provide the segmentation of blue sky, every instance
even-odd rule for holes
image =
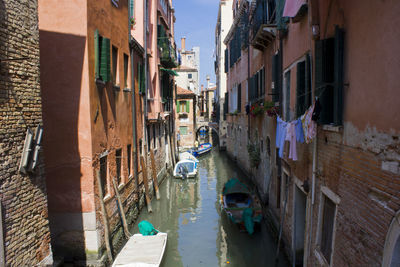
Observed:
[[[200,46],[200,84],[206,85],[206,74],[210,75],[211,82],[215,83],[214,62],[213,54],[215,46],[215,28],[217,20],[219,0],[173,0],[173,6],[175,9],[176,22],[175,23],[175,40],[178,48],[181,48],[181,37],[186,36],[186,50],[190,49],[194,46]]]

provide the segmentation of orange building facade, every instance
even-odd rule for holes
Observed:
[[[155,154],[157,174],[160,183],[173,161],[174,147],[168,146],[173,129],[173,119],[170,115],[173,109],[173,76],[167,72],[171,67],[163,66],[163,61],[175,63],[169,53],[163,58],[160,40],[167,40],[174,45],[173,36],[173,24],[175,20],[171,1],[138,1],[101,0],[97,1],[59,1],[55,4],[39,0],[39,17],[41,60],[41,80],[44,115],[44,126],[47,139],[44,143],[48,192],[50,227],[54,257],[76,263],[97,264],[103,262],[107,253],[106,241],[110,240],[111,251],[114,256],[126,240],[119,211],[117,196],[119,194],[128,226],[133,226],[140,211],[144,206],[143,167],[150,166],[150,150]],[[145,166],[140,165],[141,155],[145,158]],[[164,23],[167,31],[160,29],[160,23]],[[159,38],[161,33],[168,35],[167,39]],[[152,181],[149,185],[152,193]]]

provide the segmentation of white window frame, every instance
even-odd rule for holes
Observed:
[[[319,201],[320,201],[318,219],[317,229],[316,242],[316,247],[314,253],[320,264],[326,266],[334,266],[333,262],[333,258],[335,245],[336,234],[337,218],[338,206],[341,200],[340,197],[327,187],[325,186],[321,186]],[[335,211],[333,221],[334,219],[333,226],[332,241],[331,248],[330,262],[329,264],[320,250],[320,244],[322,236],[322,218],[324,210],[324,197],[329,198],[335,205]]]

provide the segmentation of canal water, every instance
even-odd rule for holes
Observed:
[[[233,162],[228,159],[224,153],[214,151],[207,155],[203,156],[200,160],[199,172],[197,178],[184,180],[167,177],[160,186],[161,200],[152,199],[153,212],[149,214],[145,207],[137,221],[146,220],[152,223],[160,231],[168,233],[168,239],[162,267],[191,267],[202,266],[213,267],[221,266],[242,267],[275,266],[276,245],[265,226],[263,226],[251,236],[244,232],[240,232],[236,225],[230,222],[225,213],[221,211],[219,199],[224,183],[230,178],[244,176]],[[282,254],[276,266],[289,266]],[[137,233],[138,229],[136,224],[132,232]]]

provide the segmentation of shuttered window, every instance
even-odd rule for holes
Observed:
[[[180,101],[177,101],[176,103],[177,113],[180,113]]]
[[[134,0],[129,0],[129,8],[130,8],[129,10],[130,14],[129,14],[131,18],[132,18],[136,17],[134,15]]]
[[[344,45],[344,31],[336,26],[335,33],[335,37],[318,41],[315,43],[315,80],[316,94],[320,99],[322,108],[320,116],[320,123],[325,124],[342,125],[343,117],[343,79]]]
[[[116,152],[116,159],[115,157],[116,163],[116,171],[117,183],[118,185],[121,184],[121,163],[122,155],[122,151],[121,149],[117,149]]]
[[[272,86],[272,101],[275,102],[279,102],[279,96],[281,91],[280,88],[280,78],[281,74],[280,61],[280,57],[279,53],[272,56],[272,83],[271,88]]]
[[[144,76],[145,76],[144,70],[144,66],[139,62],[138,65],[138,75],[139,91],[140,94],[145,94],[145,80]]]
[[[186,112],[189,113],[190,111],[190,101],[186,101]]]
[[[100,59],[100,65],[99,63],[100,69],[100,78],[105,82],[107,82],[111,81],[110,58],[110,39],[103,37],[101,39]]]
[[[124,54],[124,88],[127,88],[128,86],[127,80],[128,70],[128,63],[129,59],[128,55]]]
[[[237,98],[237,110],[240,114],[241,110],[241,90],[242,92],[241,88],[241,84],[238,85]]]
[[[186,126],[180,126],[179,129],[181,135],[187,135],[188,133],[188,127]]]
[[[310,70],[310,58],[308,54],[305,59],[307,60],[297,63],[296,90],[296,116],[298,117],[305,113],[305,112],[311,104],[311,99],[312,97],[310,79],[311,81]]]
[[[322,253],[324,256],[327,262],[330,263],[330,261],[332,250],[333,234],[334,226],[334,222],[336,206],[334,202],[331,201],[328,197],[324,196],[323,209],[322,221],[321,232],[320,248]]]
[[[225,73],[227,73],[229,69],[229,53],[228,49],[225,49],[225,53],[224,62],[225,70],[224,68]]]

